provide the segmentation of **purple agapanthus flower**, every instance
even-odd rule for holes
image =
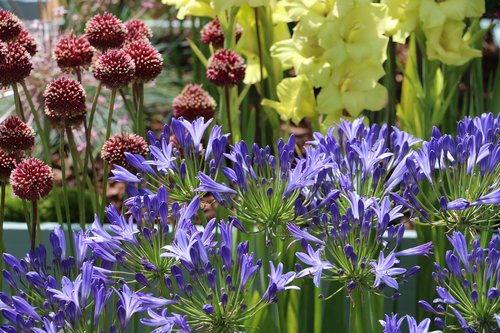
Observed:
[[[297,274],[297,278],[304,277],[302,276],[312,275],[314,284],[319,287],[323,270],[330,269],[334,267],[332,264],[327,261],[323,260],[321,255],[322,251],[321,249],[314,251],[311,245],[307,244],[307,253],[299,252],[295,255],[304,263],[310,266],[302,270]]]

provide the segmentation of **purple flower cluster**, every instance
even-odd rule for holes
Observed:
[[[436,316],[435,323],[439,326],[446,329],[460,329],[468,333],[485,332],[500,332],[499,316],[500,310],[500,236],[497,232],[485,248],[481,247],[479,239],[474,240],[470,250],[467,242],[463,234],[459,232],[454,232],[448,239],[454,250],[448,250],[445,257],[446,267],[442,267],[436,262],[433,275],[436,285],[436,291],[439,297],[433,300],[434,306],[426,301],[419,301],[420,307]],[[456,323],[449,319],[454,317]]]

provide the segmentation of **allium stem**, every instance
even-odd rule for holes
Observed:
[[[37,200],[33,200],[32,202],[31,200],[31,215],[32,219],[31,230],[31,250],[34,251],[36,246],[36,234],[38,217]]]
[[[85,231],[85,195],[84,197],[85,189],[85,184],[82,178],[84,173],[80,174],[82,162],[78,153],[73,133],[71,128],[67,128],[66,131],[71,154],[73,162],[73,167],[77,184],[79,205],[78,204],[80,228]]]
[[[106,199],[107,191],[107,184],[109,168],[109,164],[104,160],[103,172],[102,187],[102,201],[99,213],[99,218],[102,220],[107,201]],[[112,127],[114,107],[117,89],[113,89],[111,92],[107,124],[105,141],[109,140],[111,133],[111,127]]]
[[[19,91],[17,85],[17,83],[13,83],[12,86],[13,91],[14,95],[15,102],[16,112],[20,119],[24,122],[26,122],[26,118],[25,118],[21,103],[21,101]]]
[[[262,87],[263,89],[264,87],[263,66],[262,49],[260,32],[259,21],[259,8],[255,6],[254,10],[256,30],[256,36],[258,49],[260,82]],[[260,124],[260,109],[259,107],[255,108],[256,137],[260,138],[261,127]]]
[[[63,198],[65,207],[66,218],[68,239],[69,239],[71,252],[74,257],[75,251],[75,247],[74,247],[72,231],[70,209],[68,197],[68,192],[66,178],[65,155],[65,142],[64,138],[65,130],[64,132],[65,125],[63,120],[61,128],[60,136],[59,140],[60,140],[59,150],[61,169],[61,178],[63,194]]]
[[[3,237],[3,226],[4,222],[5,204],[6,189],[6,185],[5,181],[1,181],[0,188],[0,253],[4,253],[5,251],[5,247]],[[0,290],[3,290],[3,279],[1,279],[0,282]],[[0,263],[0,270],[3,269],[3,260],[1,260]]]
[[[230,88],[227,84],[224,88],[225,102],[225,106],[227,117],[229,133],[233,134],[232,128],[232,124],[230,106]]]
[[[145,137],[146,133],[145,134],[144,113],[144,84],[142,83],[137,83],[138,97],[137,121],[136,126],[138,135]]]

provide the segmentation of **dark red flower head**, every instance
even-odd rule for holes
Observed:
[[[48,85],[44,93],[45,103],[46,107],[52,111],[57,116],[67,117],[73,115],[85,113],[86,107],[85,101],[86,99],[85,91],[82,85],[77,81],[64,77],[60,77]]]
[[[22,153],[14,152],[6,152],[2,150],[0,150],[0,182],[2,182],[9,179],[11,173],[16,167],[23,155]]]
[[[120,47],[125,40],[127,33],[127,29],[120,19],[109,13],[106,12],[101,15],[95,15],[92,19],[87,22],[85,30],[87,38],[91,45],[98,49],[103,50]]]
[[[8,42],[16,39],[20,33],[22,29],[22,24],[20,20],[17,16],[10,12],[4,9],[0,9],[0,41]]]
[[[30,56],[34,56],[37,52],[37,44],[35,38],[31,35],[24,29],[22,29],[16,41],[16,43],[22,46],[30,55]]]
[[[22,121],[21,119],[16,116],[11,116],[4,121],[0,126],[0,149],[10,152],[11,151],[23,151],[28,150],[32,148],[35,142],[35,133],[32,127]]]
[[[211,56],[208,61],[208,66],[206,76],[208,80],[218,86],[232,86],[237,85],[242,82],[245,76],[245,69],[246,67],[243,58],[231,50],[224,49],[220,49]]]
[[[179,95],[176,96],[173,101],[173,115],[175,118],[182,117],[187,120],[192,121],[199,117],[203,117],[206,119],[212,118],[215,113],[216,103],[214,99],[203,89],[201,85],[187,84]]]
[[[220,22],[218,18],[214,18],[211,22],[207,23],[201,30],[201,41],[206,44],[212,44],[216,48],[222,48],[224,45],[224,34]],[[235,34],[236,42],[238,42],[241,37],[243,30],[239,24],[235,24]]]
[[[31,58],[28,52],[20,45],[16,43],[9,43],[7,46],[7,55],[4,61],[0,66],[0,87],[7,87],[14,83],[18,83],[22,82],[25,78],[29,76],[33,68]]]
[[[125,25],[127,30],[126,40],[130,42],[137,40],[151,40],[153,35],[151,30],[149,26],[142,21],[137,19],[132,19],[127,21]]]
[[[53,188],[53,174],[52,169],[41,160],[34,158],[28,158],[19,163],[17,167],[13,171],[10,176],[10,184],[15,195],[22,199],[33,201],[36,201],[47,196]]]
[[[94,53],[94,49],[85,36],[81,36],[77,37],[72,31],[70,34],[62,37],[56,45],[53,52],[58,65],[63,71],[71,71],[79,68],[83,68],[87,69],[91,64]]]
[[[163,60],[161,54],[148,42],[143,40],[139,40],[131,43],[124,49],[130,56],[134,62],[135,66],[135,80],[143,82],[148,82],[154,80],[161,72],[163,68]]]
[[[100,80],[102,84],[112,89],[119,89],[127,86],[135,77],[135,66],[134,62],[129,54],[123,50],[119,49],[113,49],[107,51],[99,56],[95,63],[93,65],[93,73],[96,79]]]
[[[63,116],[53,111],[46,107],[44,111],[47,119],[53,127],[59,130],[61,129],[76,128],[82,125],[86,118],[86,114],[85,110],[80,113],[75,113]]]
[[[7,44],[0,42],[0,66],[6,59],[8,51]]]
[[[107,141],[105,143],[101,151],[101,157],[111,165],[118,165],[130,170],[134,168],[127,162],[125,155],[126,152],[133,154],[139,154],[145,156],[149,150],[146,141],[141,136],[124,132],[118,135],[112,137]]]

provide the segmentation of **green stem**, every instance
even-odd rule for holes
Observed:
[[[145,134],[144,111],[144,87],[143,83],[136,83],[137,85],[138,95],[138,99],[137,120],[137,134],[141,136],[145,137],[146,133]]]
[[[262,47],[261,42],[259,22],[259,8],[255,7],[254,10],[256,29],[256,34],[258,50],[259,64],[260,77],[260,81],[262,88],[263,92],[265,87],[264,83],[263,68]],[[262,145],[262,142],[260,132],[261,132],[260,119],[260,106],[255,109],[255,115],[256,131],[255,135]]]
[[[24,122],[26,122],[26,118],[25,118],[21,103],[19,91],[17,85],[17,83],[13,83],[12,86],[13,91],[14,95],[15,102],[16,112],[20,119]]]
[[[62,184],[63,196],[63,200],[65,207],[66,218],[68,239],[69,239],[71,252],[74,257],[75,251],[72,232],[71,219],[70,208],[68,196],[68,192],[66,178],[65,153],[64,144],[65,130],[64,132],[65,125],[63,120],[61,126],[60,141],[59,150],[61,169]]]
[[[85,188],[84,183],[82,179],[84,173],[80,174],[82,162],[78,153],[73,133],[71,128],[67,128],[66,132],[73,162],[73,167],[77,185],[78,193],[77,192],[79,203],[79,220],[81,229],[85,231],[85,198],[84,194],[85,192]]]
[[[103,171],[102,188],[102,202],[101,204],[99,218],[102,220],[104,216],[104,212],[106,204],[107,194],[107,183],[109,167],[108,162],[104,161]],[[113,119],[114,106],[116,95],[116,89],[113,89],[111,92],[107,123],[105,140],[108,141],[111,135],[111,130]]]
[[[37,200],[33,200],[32,202],[31,200],[31,215],[32,219],[31,232],[31,250],[34,251],[36,246],[36,237],[37,223],[38,217]]]
[[[351,300],[350,310],[349,329],[349,333],[370,332],[376,332],[380,330],[378,320],[382,318],[383,310],[383,296],[377,295],[366,289],[361,286],[356,286],[352,291],[350,296]]]
[[[4,253],[5,252],[5,248],[3,236],[3,229],[4,219],[5,207],[6,185],[5,181],[1,181],[0,188],[0,253]],[[3,279],[0,279],[0,291],[4,290],[3,289]],[[2,270],[3,266],[3,260],[0,260],[0,270]]]
[[[233,133],[232,129],[232,125],[230,107],[230,89],[228,85],[227,84],[224,88],[225,104],[226,114],[227,116],[229,133]]]

